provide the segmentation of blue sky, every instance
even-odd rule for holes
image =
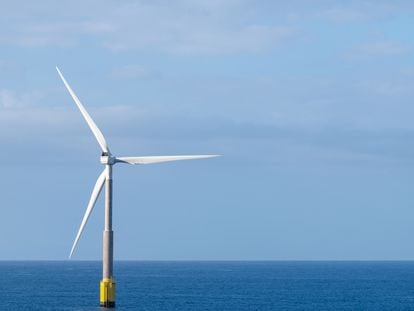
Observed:
[[[0,122],[2,213],[0,231],[0,259],[66,259],[96,179],[101,171],[99,146],[53,68],[58,65],[106,137],[112,151],[117,155],[224,154],[222,158],[144,166],[116,166],[114,173],[114,207],[115,257],[119,259],[300,259],[414,259],[412,240],[414,233],[414,48],[413,37],[414,3],[410,1],[317,1],[251,1],[247,0],[209,1],[86,1],[0,2]],[[99,200],[75,252],[74,259],[100,259],[103,221],[103,201]]]

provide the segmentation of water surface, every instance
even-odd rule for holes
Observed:
[[[188,262],[118,261],[114,266],[117,285],[117,310],[171,311],[176,310],[215,310],[220,311],[233,310],[237,311],[252,310],[414,310],[414,262],[315,262],[285,261],[263,262]],[[99,283],[101,276],[101,262],[62,261],[58,262],[48,261],[31,262],[21,261],[2,261],[0,265],[0,291],[1,299],[0,310],[102,310],[99,306]]]

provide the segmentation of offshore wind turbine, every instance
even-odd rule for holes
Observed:
[[[113,241],[112,218],[112,168],[116,163],[135,164],[149,164],[174,161],[216,157],[217,155],[186,155],[164,156],[141,156],[119,157],[112,155],[104,136],[82,104],[77,96],[60,71],[58,67],[55,68],[63,82],[87,123],[97,140],[99,145],[102,150],[100,161],[105,167],[99,176],[94,187],[79,229],[70,252],[69,258],[71,258],[80,237],[102,189],[105,183],[105,222],[103,234],[103,277],[100,283],[100,306],[110,308],[115,307],[115,284],[113,272]]]

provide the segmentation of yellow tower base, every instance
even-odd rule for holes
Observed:
[[[100,305],[101,307],[110,308],[114,308],[115,306],[115,283],[112,277],[108,279],[103,279],[100,283]]]

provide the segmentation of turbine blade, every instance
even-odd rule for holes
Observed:
[[[152,156],[130,157],[117,157],[115,161],[118,162],[122,163],[135,164],[149,164],[165,162],[184,160],[199,159],[204,158],[208,158],[217,157],[221,155],[183,155],[181,156]]]
[[[71,258],[78,241],[81,235],[90,215],[93,209],[95,204],[104,184],[106,176],[106,170],[104,170],[100,175],[97,180],[91,195],[86,211],[84,215],[79,229],[75,239],[70,253],[69,258]]]
[[[109,149],[102,133],[97,126],[82,104],[77,96],[60,71],[58,67],[56,67],[56,69],[65,86],[78,107],[97,140],[101,148],[104,152],[109,152]]]

